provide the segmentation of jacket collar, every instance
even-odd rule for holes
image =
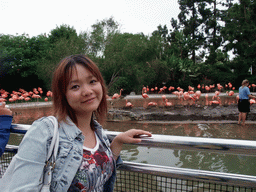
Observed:
[[[83,136],[81,131],[73,122],[70,118],[71,117],[67,117],[65,123],[64,121],[60,122],[60,126],[63,130],[69,140],[72,141],[76,138],[79,137],[84,139],[84,136]]]

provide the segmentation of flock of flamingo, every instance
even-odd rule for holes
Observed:
[[[181,100],[183,99],[184,101],[188,100],[192,100],[195,105],[197,99],[198,101],[200,97],[202,92],[205,92],[205,105],[219,104],[220,105],[221,104],[221,100],[219,96],[220,92],[224,90],[223,86],[219,84],[218,83],[216,88],[215,85],[212,85],[206,86],[198,84],[196,92],[194,87],[190,86],[188,86],[188,91],[183,92],[185,90],[177,86],[177,91],[174,91],[175,87],[171,86],[168,88],[165,86],[161,88],[158,91],[158,87],[153,88],[145,87],[142,88],[142,97],[145,99],[149,98],[148,94],[156,93],[161,94],[162,94],[163,103],[165,107],[173,106],[173,103],[169,101],[166,97],[165,93],[167,92],[175,95]],[[234,94],[235,86],[234,88],[230,82],[229,83],[225,85],[225,88],[230,90],[225,91],[228,96],[233,96]],[[116,99],[120,98],[122,93],[123,89],[121,89],[119,94],[115,93],[112,97],[112,99]],[[151,101],[147,103],[147,106],[155,106],[159,105],[155,102]],[[209,96],[208,93],[216,91],[214,95],[210,101],[208,99]],[[126,107],[133,107],[133,104],[126,99]],[[256,84],[252,84],[248,86],[250,88],[252,87],[254,92]],[[252,104],[256,103],[254,99],[250,99],[250,104]],[[239,95],[236,96],[238,102],[239,98]]]
[[[172,86],[168,87],[164,86],[158,89],[158,87],[151,88],[143,86],[141,95],[145,99],[149,98],[148,94],[162,94],[162,97],[164,106],[173,106],[172,102],[168,101],[165,94],[173,94],[177,96],[181,100],[187,101],[192,100],[194,104],[200,99],[201,93],[205,93],[205,105],[221,104],[221,101],[219,95],[221,91],[224,91],[224,87],[220,84],[214,85],[202,85],[198,84],[196,91],[193,86],[188,86],[188,91],[183,92],[185,90],[179,87],[176,88]],[[42,98],[43,90],[39,87],[32,90],[28,92],[23,89],[19,89],[19,91],[13,91],[10,93],[2,89],[0,91],[0,102],[6,102],[4,101],[14,102],[21,101],[21,102],[25,101],[29,101],[33,99],[37,101]],[[235,88],[231,83],[225,85],[226,94],[233,97]],[[106,97],[113,100],[121,98],[122,93],[123,89],[121,89],[119,94],[115,93],[112,97],[108,96]],[[48,91],[43,101],[49,101],[52,96],[52,92]],[[151,101],[147,103],[147,106],[155,106],[159,105],[155,102]],[[126,107],[133,107],[133,104],[126,99]],[[208,98],[210,92],[215,92],[215,94],[209,102]],[[256,85],[252,83],[249,88],[255,89]],[[251,99],[250,102],[251,104],[255,103],[255,99]],[[237,100],[240,98],[237,94]]]
[[[38,87],[39,88],[34,88],[33,91],[30,91],[28,92],[23,89],[20,88],[19,91],[12,91],[12,93],[10,93],[2,89],[0,91],[0,102],[4,102],[8,101],[12,103],[12,102],[23,101],[29,101],[33,99],[37,100],[42,99],[42,96],[43,92],[42,88]],[[52,95],[52,92],[50,91],[49,90],[46,94],[47,97],[44,98],[44,101],[48,102],[50,97],[51,99]]]

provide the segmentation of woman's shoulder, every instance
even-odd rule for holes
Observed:
[[[33,134],[31,135],[35,134],[42,135],[47,136],[45,135],[51,136],[53,133],[53,125],[48,117],[43,117],[39,119],[34,121],[31,126],[28,130],[26,134],[26,135]]]

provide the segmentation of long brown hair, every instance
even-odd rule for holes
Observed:
[[[53,76],[52,84],[53,100],[53,104],[54,114],[58,119],[60,121],[66,121],[66,117],[69,116],[74,123],[77,124],[77,119],[75,114],[73,110],[68,103],[66,97],[66,93],[68,85],[71,79],[72,72],[77,69],[74,67],[78,64],[83,66],[91,72],[97,79],[102,85],[103,95],[102,100],[98,108],[94,113],[96,119],[100,122],[98,123],[104,124],[106,119],[107,109],[107,101],[106,97],[107,93],[105,83],[100,71],[96,64],[85,55],[71,55],[61,60],[56,69]],[[91,128],[93,126],[91,121]]]

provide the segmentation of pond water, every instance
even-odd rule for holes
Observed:
[[[210,153],[198,151],[190,151],[180,150],[164,149],[131,145],[124,145],[121,155],[124,160],[128,161],[176,167],[188,168],[206,170],[221,172],[236,173],[250,175],[256,175],[256,168],[255,164],[256,160],[256,156],[247,156],[216,153]],[[108,122],[106,129],[113,131],[125,131],[132,128],[143,129],[156,134],[198,137],[217,138],[233,139],[252,140],[256,140],[256,124],[249,124],[245,126],[237,125],[235,121],[229,122],[202,123],[170,122],[149,121],[147,122]]]
[[[190,151],[180,150],[164,149],[131,145],[124,145],[121,154],[123,160],[128,161],[175,167],[189,168],[221,172],[236,173],[248,175],[256,175],[256,168],[255,164],[256,160],[256,156],[248,156],[214,153],[210,153],[198,151]],[[209,123],[205,122],[204,123],[194,122],[175,122],[153,121],[144,122],[140,121],[132,121],[122,122],[114,121],[112,122],[108,122],[105,128],[110,131],[118,131],[122,132],[132,128],[139,129],[143,129],[151,132],[154,134],[173,135],[182,136],[201,137],[214,138],[237,139],[248,140],[256,140],[256,124],[252,123],[244,126],[237,125],[235,121],[231,122],[213,122]],[[13,144],[18,145],[23,136],[23,135],[12,134],[9,144]]]

